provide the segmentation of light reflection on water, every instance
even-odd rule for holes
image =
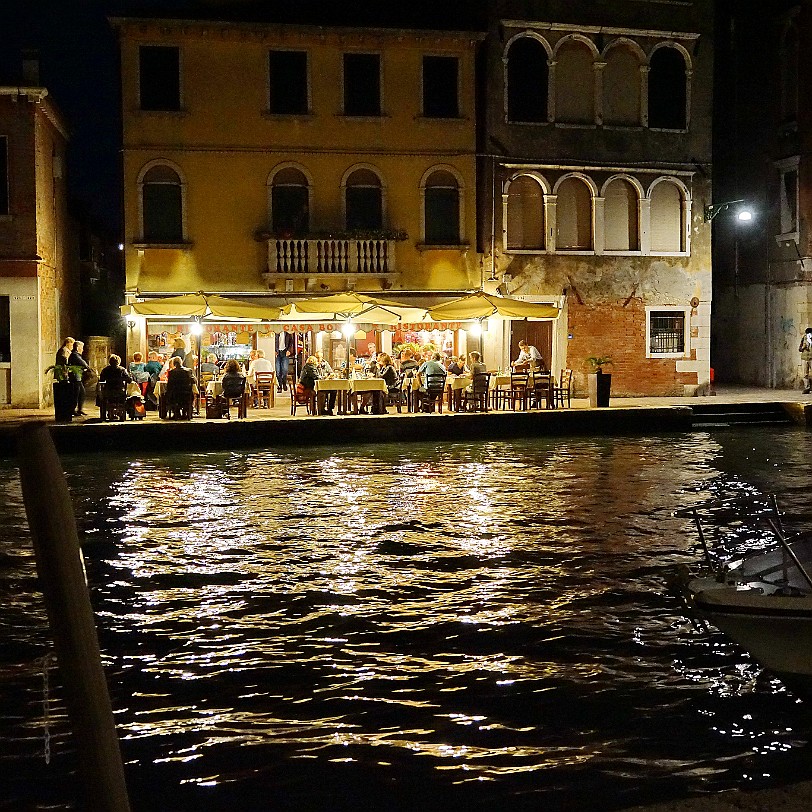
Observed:
[[[724,638],[693,629],[665,582],[674,566],[698,560],[690,525],[670,511],[713,495],[775,491],[791,522],[808,522],[809,435],[798,430],[746,431],[714,435],[391,446],[276,452],[176,454],[154,459],[66,458],[85,544],[88,570],[135,809],[438,809],[443,808],[610,809],[650,800],[810,774],[804,761],[809,719],[803,706]],[[17,773],[10,798],[65,801],[71,758],[57,687],[55,761],[47,770],[38,759],[40,678],[11,671],[42,653],[48,640],[28,546],[14,469],[0,469],[7,507],[0,507],[0,637],[9,674],[0,704],[0,759]]]

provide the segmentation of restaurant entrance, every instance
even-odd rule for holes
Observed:
[[[510,349],[510,361],[515,360],[519,355],[518,341],[524,340],[538,349],[542,356],[547,369],[552,369],[552,353],[553,321],[511,320]]]

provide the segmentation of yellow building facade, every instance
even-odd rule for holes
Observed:
[[[374,291],[461,291],[479,286],[481,272],[476,253],[474,61],[479,35],[469,32],[327,28],[239,23],[115,18],[121,44],[126,288],[128,299],[202,290],[279,298],[343,290]]]

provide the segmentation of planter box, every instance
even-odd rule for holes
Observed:
[[[603,373],[588,374],[589,403],[591,408],[604,407],[609,407],[611,384],[611,374]]]
[[[71,422],[76,404],[76,390],[74,384],[69,381],[53,382],[53,396],[56,422]]]

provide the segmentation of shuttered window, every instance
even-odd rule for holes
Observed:
[[[577,178],[567,178],[559,185],[557,193],[557,227],[556,250],[560,251],[575,250],[592,250],[592,197],[589,187],[581,180]]]
[[[519,176],[509,183],[507,199],[507,250],[545,250],[545,234],[543,192],[542,187],[534,178],[527,176]]]
[[[638,194],[634,186],[626,180],[616,179],[609,184],[605,191],[604,215],[605,225],[605,249],[611,251],[639,251],[639,239]]]
[[[650,208],[651,216],[651,253],[675,253],[684,252],[686,244],[683,225],[682,208],[682,192],[675,184],[666,181],[658,183],[652,190]]]

